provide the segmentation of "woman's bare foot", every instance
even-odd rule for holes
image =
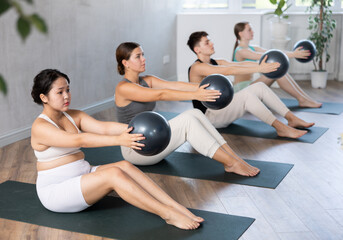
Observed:
[[[255,167],[250,165],[246,162],[240,157],[235,153],[234,152],[227,144],[228,143],[224,144],[221,147],[224,151],[234,159],[235,159],[241,162],[251,168],[258,172],[260,171],[259,169]]]
[[[250,165],[244,161],[240,161],[235,159],[235,161],[231,166],[227,165],[224,165],[224,168],[226,172],[230,172],[235,173],[239,175],[252,177],[257,175],[260,171],[259,169]]]
[[[317,102],[313,100],[303,99],[302,100],[298,100],[299,104],[299,107],[310,108],[320,108],[322,105],[322,103]]]
[[[293,113],[289,111],[286,115],[285,118],[287,119],[288,123],[289,126],[295,128],[307,128],[311,127],[316,123],[310,123],[303,120],[294,115]]]
[[[174,206],[175,209],[179,211],[185,215],[189,217],[193,220],[199,223],[204,222],[204,219],[200,217],[195,215],[185,207],[179,204],[178,204]]]
[[[284,124],[278,120],[275,120],[272,125],[276,130],[278,135],[278,136],[282,137],[295,138],[293,139],[299,138],[307,133],[307,131],[305,130],[299,130],[294,128],[290,126],[288,126]]]
[[[301,121],[288,121],[288,125],[291,127],[296,128],[307,128],[311,127],[316,123],[311,122],[313,123],[309,123],[300,119],[299,120]]]
[[[171,207],[170,206],[166,217],[162,217],[166,222],[166,223],[174,226],[181,229],[188,230],[192,230],[198,228],[200,225],[200,223],[194,220],[175,209]]]

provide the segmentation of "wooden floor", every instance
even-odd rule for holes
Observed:
[[[175,199],[187,207],[216,212],[245,216],[257,219],[241,238],[245,240],[271,239],[292,240],[343,239],[343,148],[339,139],[343,131],[343,115],[331,115],[308,113],[296,113],[296,115],[308,121],[314,121],[316,126],[329,127],[328,131],[313,144],[275,140],[270,140],[230,135],[224,135],[231,147],[243,158],[258,160],[289,163],[295,164],[293,168],[286,177],[276,189],[268,189],[255,187],[160,175],[156,174],[149,174],[157,183]],[[30,183],[35,183],[36,175],[35,164],[36,160],[30,145],[30,139],[24,139],[13,144],[0,148],[0,183],[9,180],[13,180]],[[0,219],[0,240],[7,239],[93,239],[99,240],[105,238],[54,229],[8,220]],[[305,81],[300,84],[310,95],[321,101],[343,102],[343,82],[330,81],[326,90],[312,89],[309,82]],[[158,104],[159,110],[178,111],[192,107],[187,103],[162,103]],[[110,109],[94,115],[97,119],[110,120],[114,118],[114,110]],[[186,152],[193,151],[190,145],[186,143],[177,150]],[[288,96],[275,88],[278,95],[282,97]]]

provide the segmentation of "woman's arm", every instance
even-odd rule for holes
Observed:
[[[302,47],[299,47],[294,50],[295,51],[289,52],[285,52],[286,55],[290,58],[294,58],[307,59],[311,54],[312,53],[308,50],[302,50],[301,51]]]
[[[178,81],[167,81],[152,75],[149,75],[142,78],[148,83],[148,84],[151,88],[158,89],[168,89],[184,91],[197,91],[199,87],[199,84],[186,82]]]
[[[136,148],[141,147],[143,145],[136,142],[145,139],[141,134],[128,134],[133,129],[124,129],[124,125],[119,124],[118,130],[113,130],[117,123],[109,123],[99,124],[98,122],[94,128],[87,125],[95,122],[88,119],[81,119],[84,117],[79,116],[81,123],[80,127],[82,131],[89,130],[94,132],[73,133],[67,132],[54,126],[43,119],[37,119],[32,126],[31,136],[33,145],[37,147],[47,146],[48,147],[93,147],[114,146],[119,145]],[[99,131],[95,131],[96,126],[100,127]],[[108,127],[108,134],[103,134]],[[111,135],[111,133],[119,133],[116,135]],[[124,130],[121,133],[120,130]],[[96,120],[94,121],[101,122]]]
[[[263,48],[254,46],[255,50],[256,51],[251,50],[250,48],[246,48],[238,50],[236,54],[236,58],[250,59],[255,60],[259,60],[261,57],[267,50]],[[311,54],[310,51],[306,50],[302,50],[301,51],[302,47],[299,47],[293,51],[282,51],[290,58],[297,58],[306,59]]]
[[[76,110],[69,110],[68,113],[75,121],[76,123],[79,127],[81,131],[85,132],[98,134],[105,135],[119,135],[123,132],[127,130],[128,126],[127,124],[119,123],[120,122],[105,121],[101,121],[97,120],[91,116],[82,111]]]
[[[137,84],[130,83],[124,82],[119,83],[116,88],[116,98],[119,97],[123,98],[128,101],[146,102],[161,101],[172,101],[191,100],[195,99],[201,101],[214,101],[220,96],[220,92],[215,90],[208,90],[204,89],[206,85],[200,87],[196,84],[186,83],[172,82],[168,83],[155,77],[150,77],[147,82],[152,88],[143,87]],[[167,88],[161,88],[163,87],[169,87]],[[186,89],[182,89],[183,86]]]
[[[266,51],[267,50],[259,47],[256,47],[254,46],[255,51],[249,48],[243,48],[237,51],[236,54],[236,59],[241,59],[241,61],[244,61],[246,59],[256,60],[260,60],[261,57]]]

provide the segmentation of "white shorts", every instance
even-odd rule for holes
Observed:
[[[38,171],[38,175],[36,185],[37,193],[40,200],[44,207],[51,211],[56,212],[78,212],[83,210],[89,207],[84,198],[81,189],[81,179],[82,175],[90,173],[95,171],[97,167],[92,167],[88,162],[83,159],[77,161],[51,169],[42,171]]]

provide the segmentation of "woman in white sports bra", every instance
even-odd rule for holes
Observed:
[[[267,50],[261,47],[257,46],[251,46],[250,42],[253,38],[254,33],[251,25],[247,22],[238,22],[234,27],[234,32],[236,39],[233,55],[233,61],[239,62],[244,61],[258,61],[261,57]],[[287,74],[282,77],[276,80],[281,89],[282,89],[293,97],[297,99],[300,107],[319,108],[323,104],[312,99],[309,95],[305,93],[288,72]],[[275,80],[266,77],[262,74],[257,80],[252,80],[252,75],[250,74],[235,76],[235,81],[236,89],[242,89],[246,87],[250,84],[258,82],[263,82],[270,87]],[[298,48],[291,52],[284,52],[290,58],[306,58],[310,55],[310,51],[301,50],[301,48]]]
[[[203,219],[193,214],[186,208],[175,201],[154,183],[151,179],[130,163],[125,160],[101,166],[92,166],[86,161],[80,147],[97,147],[121,145],[135,149],[139,149],[145,145],[136,142],[145,138],[140,134],[131,134],[127,124],[112,122],[104,122],[96,120],[82,111],[69,109],[71,98],[69,87],[70,80],[67,75],[52,69],[47,69],[40,72],[34,79],[34,83],[31,94],[35,102],[43,106],[42,114],[33,122],[31,136],[31,144],[37,159],[37,166],[38,174],[36,186],[38,196],[42,204],[48,209],[55,212],[75,212],[82,211],[98,201],[112,191],[116,191],[120,197],[132,205],[159,216],[168,223],[182,229],[194,229],[198,228]]]

